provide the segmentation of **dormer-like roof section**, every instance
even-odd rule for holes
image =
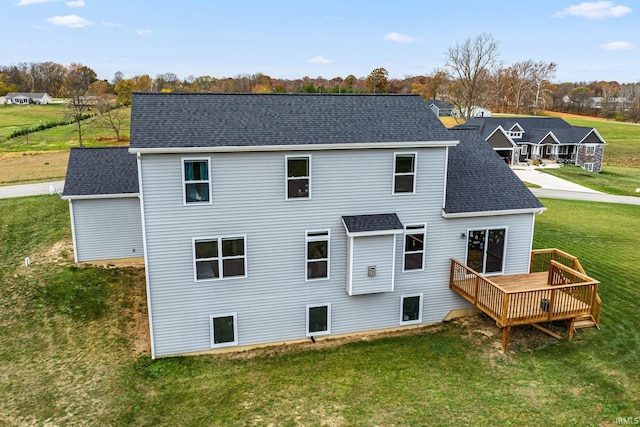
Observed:
[[[97,147],[85,148],[75,147],[71,148],[65,181],[63,197],[68,198],[95,198],[113,196],[134,196],[138,194],[138,176],[136,156],[128,152],[128,146],[120,147]]]
[[[173,93],[168,94],[134,93],[132,102],[131,137],[130,148],[133,152],[157,149],[218,148],[285,147],[294,146],[361,144],[383,145],[391,143],[424,143],[451,142],[451,136],[446,128],[418,95],[293,94],[251,94]]]

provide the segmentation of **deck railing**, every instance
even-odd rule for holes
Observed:
[[[501,327],[508,326],[574,318],[586,314],[591,314],[594,306],[598,304],[597,288],[598,283],[582,273],[550,258],[546,262],[549,267],[548,286],[542,289],[510,291],[494,283],[488,278],[468,267],[456,259],[452,259],[450,281],[450,288],[459,294],[493,318]]]
[[[549,271],[550,265],[550,261],[556,261],[566,266],[585,274],[585,272],[580,263],[576,257],[557,249],[553,248],[549,249],[532,250],[531,254],[530,269],[530,273]]]

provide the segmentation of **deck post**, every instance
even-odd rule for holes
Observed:
[[[475,277],[475,284],[474,295],[474,299],[473,304],[476,305],[477,305],[478,294],[479,286],[479,282],[480,278],[477,274]]]
[[[510,337],[511,326],[509,325],[508,325],[503,328],[502,343],[502,349],[503,353],[507,353]]]
[[[569,319],[568,325],[567,336],[568,339],[572,339],[574,335],[575,329],[575,325],[576,317],[571,317],[573,318]]]

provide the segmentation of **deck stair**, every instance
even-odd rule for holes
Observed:
[[[498,326],[503,329],[502,346],[503,352],[507,351],[512,326],[523,325],[531,325],[555,337],[559,336],[538,324],[562,320],[567,321],[567,338],[572,338],[575,330],[590,327],[598,327],[602,305],[602,301],[597,293],[599,282],[587,276],[576,257],[556,249],[532,250],[530,269],[529,274],[508,275],[487,277],[476,272],[459,261],[452,258],[450,281],[450,288],[495,320]]]

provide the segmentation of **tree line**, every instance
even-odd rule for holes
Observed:
[[[218,78],[210,75],[179,77],[174,73],[168,72],[152,76],[145,74],[127,77],[120,71],[116,72],[111,80],[99,79],[90,67],[76,62],[66,66],[52,62],[12,64],[0,67],[0,96],[10,92],[45,92],[55,97],[71,98],[76,104],[78,116],[84,114],[87,96],[113,96],[116,105],[130,106],[132,92],[233,92],[256,93],[298,92],[321,93],[418,93],[425,99],[437,99],[452,102],[464,120],[469,118],[475,105],[500,113],[534,114],[539,110],[553,110],[593,115],[622,120],[640,121],[640,83],[621,83],[614,81],[568,82],[554,82],[557,64],[533,59],[508,64],[500,60],[499,43],[491,34],[483,33],[447,48],[445,65],[420,76],[406,76],[400,79],[390,78],[386,69],[377,67],[367,76],[357,77],[353,74],[342,77],[327,78],[306,76],[298,79],[281,79],[258,73]]]

